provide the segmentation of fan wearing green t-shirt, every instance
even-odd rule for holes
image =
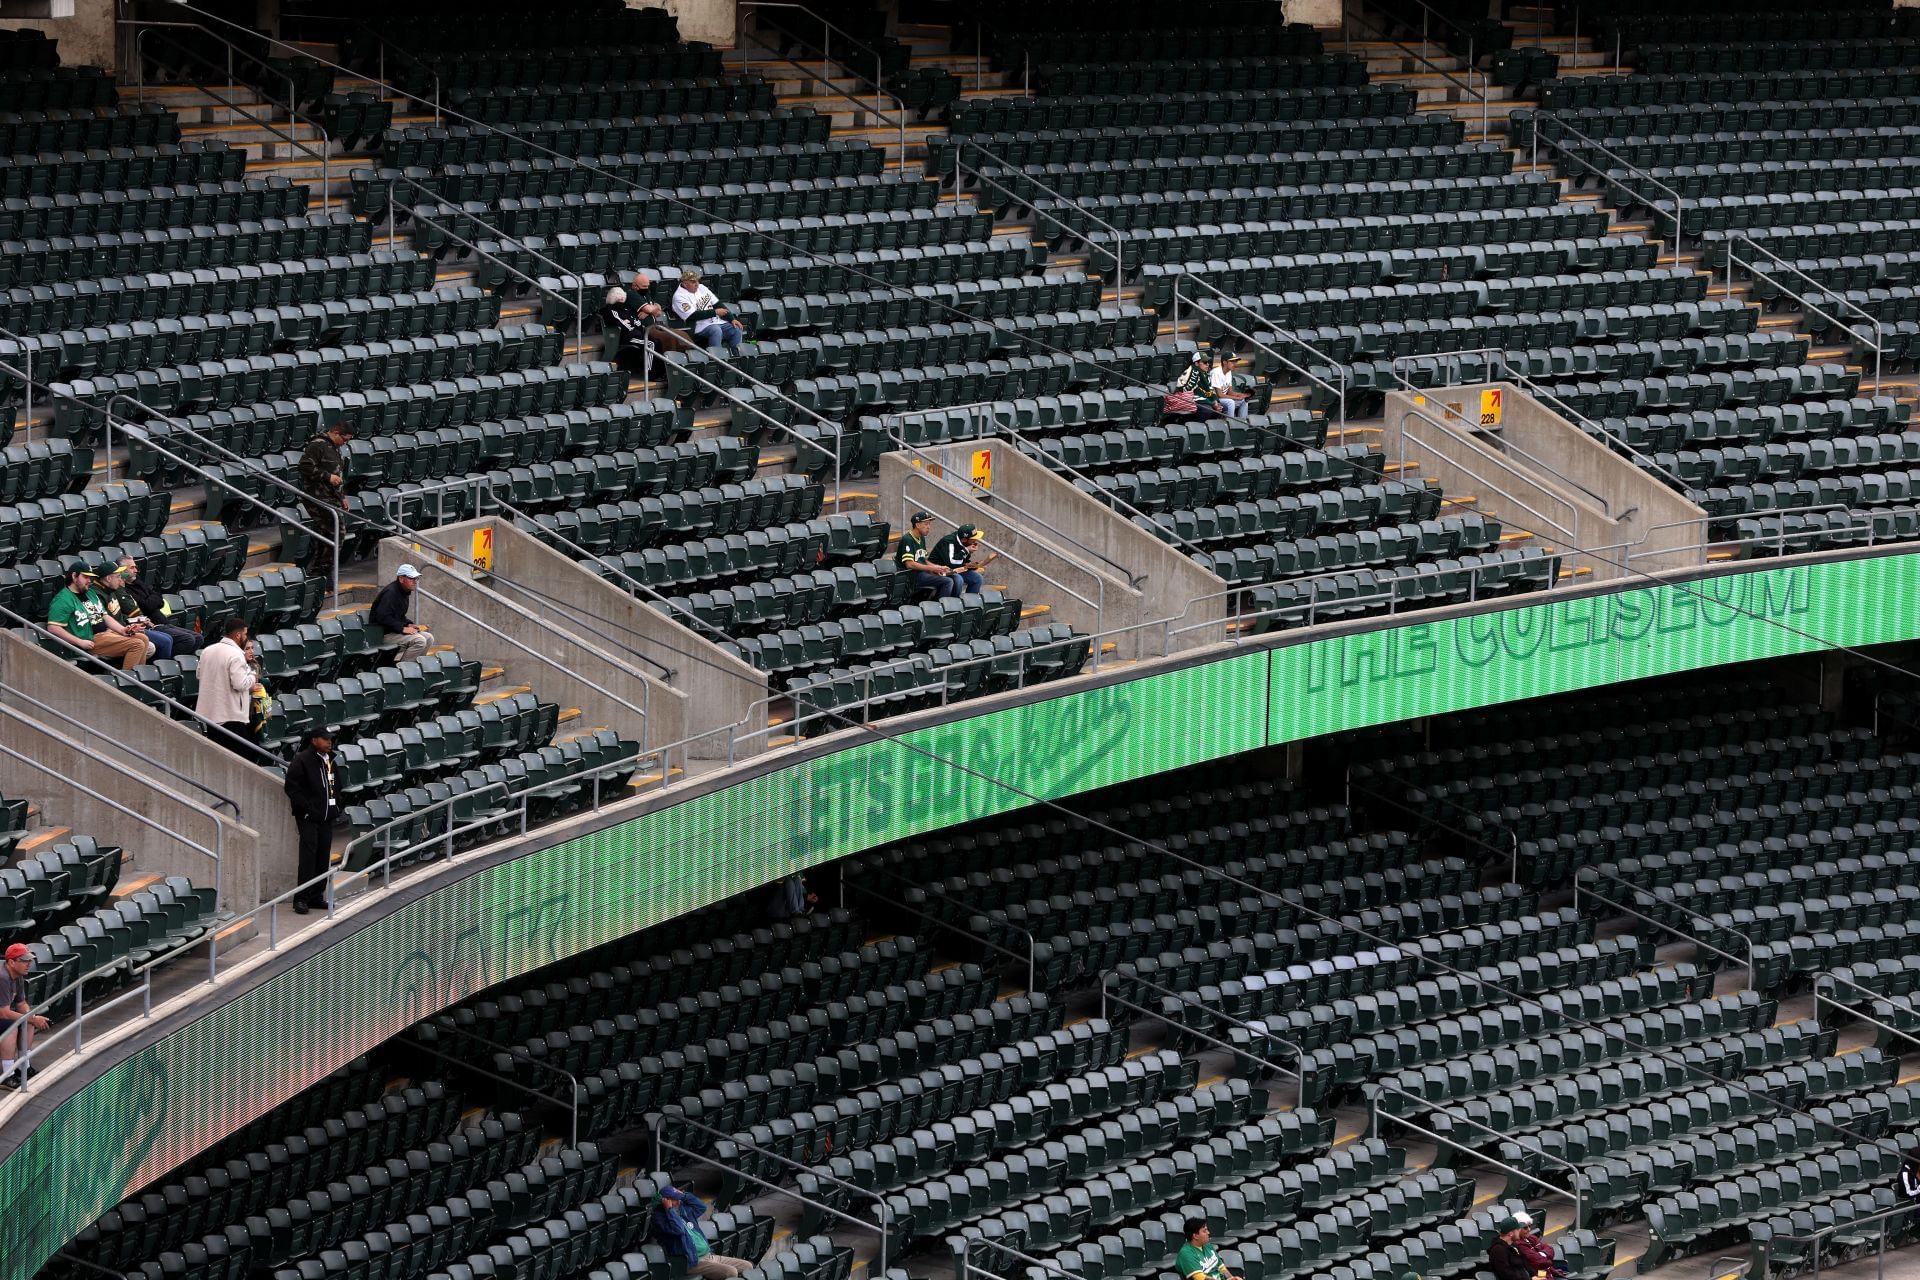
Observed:
[[[1210,1231],[1206,1218],[1191,1218],[1184,1223],[1187,1242],[1177,1253],[1176,1267],[1182,1280],[1243,1280],[1241,1277],[1230,1272],[1210,1241]]]

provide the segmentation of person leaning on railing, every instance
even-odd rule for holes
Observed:
[[[6,1029],[0,1033],[0,1088],[16,1088],[32,1078],[33,1070],[29,1064],[17,1064],[16,1059],[30,1051],[36,1034],[51,1029],[50,1019],[33,1012],[25,997],[26,982],[34,961],[28,944],[16,942],[7,947],[0,969],[0,1026]]]

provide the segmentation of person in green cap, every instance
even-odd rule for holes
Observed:
[[[902,570],[912,575],[911,581],[916,590],[931,591],[935,600],[961,594],[960,584],[948,570],[937,565],[930,559],[926,539],[934,519],[930,512],[922,510],[910,515],[908,530],[900,534],[895,554],[896,561]]]
[[[980,571],[998,557],[999,552],[992,552],[984,559],[977,562],[972,558],[982,543],[980,530],[975,526],[963,525],[935,543],[927,555],[931,563],[948,574],[950,581],[957,580],[961,586],[955,594],[980,592],[985,581]]]
[[[1496,1280],[1533,1280],[1546,1274],[1533,1266],[1520,1247],[1528,1231],[1527,1226],[1511,1215],[1506,1215],[1494,1223],[1495,1238],[1488,1247],[1488,1265]]]
[[[77,560],[67,566],[68,583],[54,597],[49,606],[47,628],[56,638],[78,650],[89,653],[104,662],[118,662],[123,670],[131,670],[147,660],[155,650],[150,642],[108,615],[102,598],[95,588],[96,572]]]
[[[135,603],[129,593],[121,565],[118,561],[107,561],[96,570],[95,587],[101,598],[108,617],[153,646],[153,656],[158,660],[167,660],[173,656],[173,644],[171,636],[153,629],[151,622]]]
[[[1241,1277],[1230,1272],[1211,1243],[1210,1230],[1206,1218],[1188,1218],[1184,1225],[1187,1242],[1176,1254],[1176,1267],[1182,1280],[1243,1280]]]

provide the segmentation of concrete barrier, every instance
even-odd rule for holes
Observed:
[[[765,727],[766,674],[506,521],[485,517],[424,533],[421,542],[385,539],[379,550],[380,584],[390,581],[400,564],[411,560],[424,574],[414,618],[463,653],[502,663],[542,698],[581,708],[583,724],[609,727],[654,749],[700,734],[712,735],[693,744],[693,757],[726,759],[730,727],[757,717],[752,729]],[[493,573],[481,575],[470,569],[476,533],[485,530],[492,537]],[[736,747],[736,755],[763,748],[764,734]]]
[[[963,522],[980,526],[988,547],[1004,553],[988,574],[1026,602],[1050,605],[1049,615],[1035,622],[1062,621],[1087,634],[1133,628],[1115,636],[1112,658],[1137,659],[1197,647],[1224,639],[1227,584],[1171,545],[1073,485],[1002,438],[991,437],[881,456],[880,512],[898,532],[916,508],[934,513],[938,535]],[[990,481],[984,490],[973,482],[977,469]]]
[[[0,792],[39,805],[48,822],[131,850],[136,872],[186,876],[199,886],[214,885],[214,862],[201,850],[218,850],[221,909],[241,913],[295,886],[297,871],[297,836],[278,773],[242,760],[192,728],[141,704],[106,681],[10,632],[0,638],[0,701],[19,714],[6,714],[0,738],[42,767],[0,755]],[[209,816],[214,797],[153,766],[156,760],[233,802],[239,814]],[[28,697],[70,719],[63,719],[27,701]]]
[[[1562,552],[1565,567],[1590,569],[1596,581],[1628,577],[1636,571],[1685,568],[1704,564],[1705,511],[1696,504],[1510,382],[1486,382],[1431,390],[1424,393],[1392,392],[1386,398],[1384,445],[1389,461],[1419,462],[1419,475],[1439,482],[1450,499],[1473,494],[1476,508],[1512,528],[1529,530]]]

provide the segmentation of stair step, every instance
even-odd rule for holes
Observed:
[[[515,685],[477,696],[472,704],[476,706],[489,704],[512,697],[519,694],[532,692],[530,686],[522,685]]]
[[[30,856],[44,848],[60,842],[72,834],[70,827],[58,826],[44,829],[24,838],[17,846],[16,853]]]
[[[143,889],[162,883],[164,877],[156,873],[152,873],[122,880],[115,885],[112,896],[117,899],[126,897]]]

